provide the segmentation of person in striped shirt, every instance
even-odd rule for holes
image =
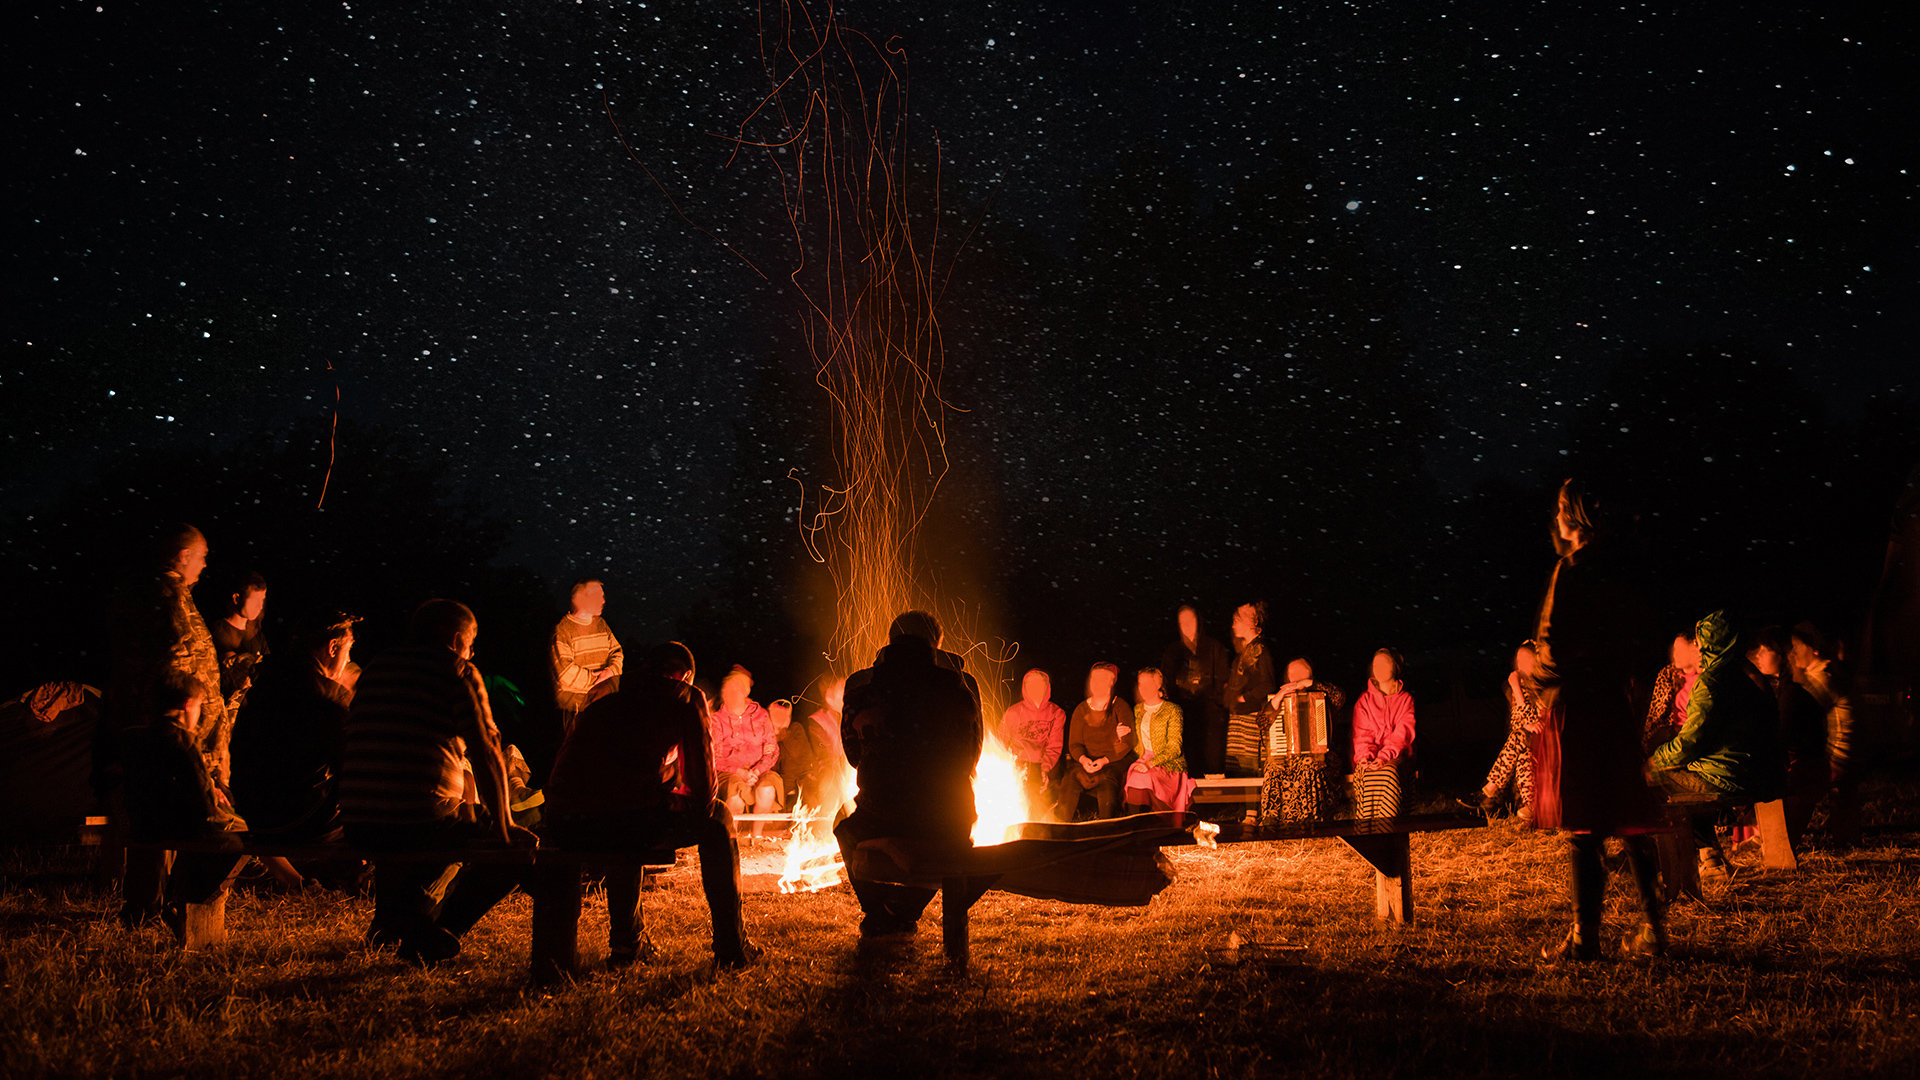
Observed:
[[[554,628],[550,659],[563,736],[570,732],[575,719],[589,703],[616,691],[623,668],[623,649],[603,617],[605,595],[603,583],[593,577],[576,580],[570,592],[570,611]]]
[[[375,851],[444,850],[477,844],[533,846],[533,834],[511,824],[506,767],[483,679],[470,660],[478,624],[471,610],[456,601],[429,599],[413,614],[409,644],[371,660],[358,683],[347,722],[338,801],[348,840],[356,847]],[[392,861],[375,858],[375,914],[368,932],[369,944],[399,943],[401,958],[425,965],[454,957],[460,950],[460,937],[520,883],[526,867],[466,862],[437,903],[431,888],[457,861]],[[465,800],[469,762],[480,805]]]

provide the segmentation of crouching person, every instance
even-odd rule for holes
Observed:
[[[397,943],[403,960],[430,965],[459,954],[461,936],[523,880],[529,868],[449,858],[421,860],[406,854],[472,847],[534,846],[534,835],[511,824],[506,771],[484,684],[471,659],[478,621],[464,604],[440,599],[427,601],[413,614],[409,644],[370,661],[357,685],[346,728],[344,764],[339,789],[340,816],[351,844],[374,853],[376,906],[367,941],[375,945]],[[471,817],[461,814],[468,761],[482,805]],[[456,863],[461,869],[439,898],[433,888]]]
[[[147,725],[127,731],[129,807],[134,839],[148,843],[218,840],[237,848],[236,832],[246,828],[218,793],[199,743],[205,703],[210,697],[208,688],[192,674],[173,670],[164,677],[153,698],[159,713]],[[173,852],[159,913],[178,939],[186,941],[186,907],[221,901],[247,857],[237,854],[196,852]]]
[[[683,644],[670,642],[655,647],[617,692],[591,703],[578,717],[557,758],[547,787],[548,837],[557,847],[584,852],[638,854],[662,848],[697,847],[704,891],[712,919],[715,968],[744,966],[759,953],[746,939],[742,924],[738,856],[729,809],[717,799],[704,696],[692,687],[695,659]],[[610,967],[650,960],[654,948],[645,933],[641,909],[641,867],[609,866],[606,881],[609,922]]]

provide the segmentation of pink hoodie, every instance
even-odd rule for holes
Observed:
[[[998,729],[999,737],[1006,748],[1017,760],[1040,763],[1049,773],[1059,760],[1062,752],[1067,717],[1061,707],[1049,701],[1038,707],[1031,706],[1023,699],[1016,702],[1006,710]]]
[[[1370,678],[1367,688],[1355,704],[1353,712],[1353,760],[1357,763],[1370,760],[1395,761],[1409,749],[1415,736],[1415,712],[1413,696],[1404,688],[1392,695],[1384,694]]]

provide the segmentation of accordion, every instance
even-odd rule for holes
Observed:
[[[1328,752],[1329,708],[1326,693],[1318,691],[1301,691],[1288,694],[1282,699],[1279,709],[1272,712],[1267,748],[1269,756],[1322,755]]]

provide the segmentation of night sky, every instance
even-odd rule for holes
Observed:
[[[906,49],[919,160],[942,148],[938,220],[949,239],[980,225],[956,260],[944,315],[951,417],[950,556],[992,587],[997,620],[1036,659],[1073,664],[1113,651],[1140,663],[1170,630],[1172,604],[1197,598],[1222,634],[1228,604],[1257,593],[1274,601],[1284,649],[1511,645],[1550,562],[1541,507],[1570,466],[1637,453],[1648,512],[1691,522],[1678,564],[1746,552],[1778,583],[1815,561],[1833,576],[1740,598],[1844,620],[1863,602],[1912,434],[1916,174],[1911,35],[1891,8],[1752,9],[1490,4],[1099,5],[861,2],[841,7],[842,21]],[[792,295],[698,230],[706,229],[757,263],[778,261],[776,187],[752,160],[725,170],[722,140],[765,90],[753,5],[736,3],[287,4],[219,9],[109,2],[11,5],[0,47],[10,84],[0,454],[9,558],[46,561],[45,508],[126,456],[237,448],[330,418],[337,379],[343,425],[446,468],[446,497],[476,500],[511,526],[497,561],[528,568],[552,597],[583,567],[612,578],[615,623],[640,638],[823,602],[802,590],[789,467],[819,483],[818,419]],[[373,490],[361,443],[344,438],[329,500],[340,507]],[[676,213],[620,143],[614,122],[692,222]]]

